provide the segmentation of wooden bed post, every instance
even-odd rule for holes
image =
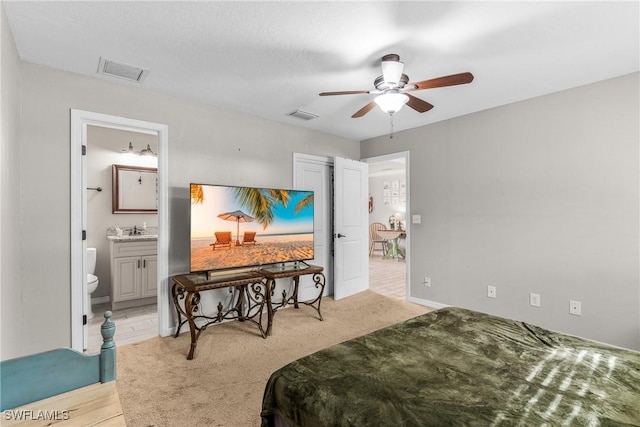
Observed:
[[[115,323],[110,319],[112,315],[112,311],[105,311],[104,316],[105,320],[101,326],[101,333],[103,340],[100,353],[100,382],[103,383],[116,380],[116,350],[113,338],[115,331]]]

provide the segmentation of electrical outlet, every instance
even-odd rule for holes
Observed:
[[[412,215],[412,223],[415,224],[420,224],[421,222],[421,215],[417,214],[413,214],[415,215]]]
[[[570,306],[569,313],[573,315],[576,315],[581,316],[581,302],[577,301],[570,300]]]
[[[497,296],[497,290],[495,286],[493,286],[489,285],[488,287],[487,285],[487,297],[492,298],[496,298]]]
[[[430,277],[426,277],[425,275],[423,282],[423,285],[427,287],[430,287],[431,285],[431,281]]]
[[[540,307],[541,302],[540,295],[535,293],[530,293],[530,306],[536,307]]]

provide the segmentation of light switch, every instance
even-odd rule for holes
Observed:
[[[421,222],[421,215],[417,214],[419,215],[412,215],[412,223],[415,224],[420,224]]]

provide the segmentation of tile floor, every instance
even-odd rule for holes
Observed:
[[[385,296],[402,300],[406,300],[406,262],[403,260],[385,259],[380,256],[369,257],[369,278],[370,290]]]
[[[145,306],[120,310],[113,312],[112,319],[116,324],[116,331],[114,339],[117,345],[125,345],[158,336],[157,306],[154,304]],[[404,260],[384,259],[380,256],[369,257],[370,265],[370,289],[375,292],[390,297],[405,300],[406,272],[406,264]],[[89,339],[87,353],[92,354],[98,353],[102,344],[102,338],[100,332],[100,327],[104,320],[103,313],[110,309],[110,305],[106,303],[93,306],[94,318],[89,321]]]
[[[124,345],[148,339],[158,335],[157,306],[155,304],[114,311],[111,318],[116,324],[116,332],[114,338],[116,345]],[[103,312],[110,310],[110,303],[94,305],[92,309],[95,314],[88,324],[89,329],[88,334],[89,335],[86,353],[93,354],[98,353],[102,344],[102,339],[100,331],[101,324],[104,322]]]

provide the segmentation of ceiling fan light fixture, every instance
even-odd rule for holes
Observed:
[[[318,95],[323,96],[364,94],[379,95],[354,113],[351,117],[355,119],[362,117],[374,109],[377,104],[382,110],[390,115],[392,128],[393,128],[393,114],[401,109],[404,104],[419,113],[424,113],[432,109],[433,105],[421,99],[405,93],[420,90],[445,87],[469,83],[473,81],[473,75],[469,72],[454,74],[430,79],[409,84],[409,77],[402,73],[404,66],[398,54],[388,54],[382,57],[381,63],[383,74],[375,78],[374,83],[375,90],[358,90],[323,92]]]
[[[392,92],[383,94],[375,98],[375,103],[385,112],[391,114],[396,112],[400,110],[404,104],[408,103],[409,97],[405,94]]]
[[[404,65],[402,62],[393,60],[383,60],[381,64],[384,81],[389,85],[393,86],[398,85],[402,76]]]

